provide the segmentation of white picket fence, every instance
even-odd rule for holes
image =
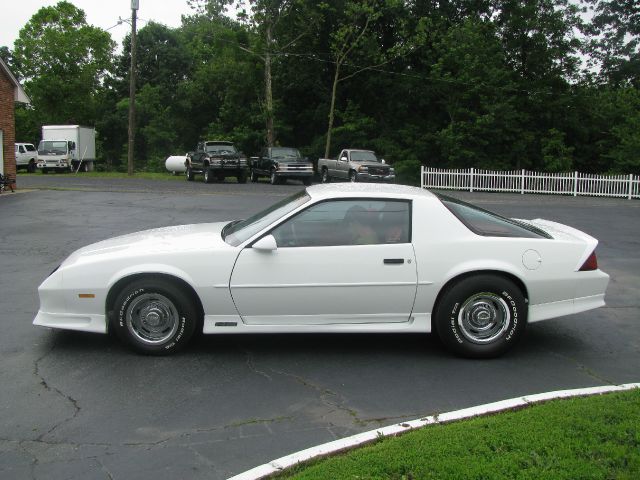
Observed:
[[[422,166],[421,172],[421,188],[498,192],[553,194],[560,194],[578,196],[593,196],[626,198],[631,199],[640,197],[640,175],[606,175],[584,174],[578,172],[560,173],[547,173],[522,170],[508,171],[500,171],[482,170],[473,168],[465,169],[441,169]]]

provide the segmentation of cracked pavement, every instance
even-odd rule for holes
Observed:
[[[612,276],[605,308],[529,326],[526,339],[505,357],[488,361],[469,361],[450,356],[431,335],[231,335],[198,337],[185,352],[170,358],[143,357],[132,353],[111,336],[47,330],[30,325],[38,307],[37,286],[65,256],[83,245],[116,235],[154,227],[244,217],[303,187],[292,183],[287,186],[218,184],[94,178],[66,175],[18,177],[18,187],[34,190],[0,196],[2,274],[0,278],[0,386],[0,479],[146,479],[165,478],[222,479],[291,452],[381,426],[507,398],[552,390],[639,381],[640,339],[640,202],[627,200],[514,195],[451,193],[503,214],[524,218],[547,218],[580,228],[599,239],[599,265]]]

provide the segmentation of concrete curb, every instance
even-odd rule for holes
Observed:
[[[268,475],[276,473],[302,462],[355,447],[382,437],[396,435],[429,425],[450,422],[509,410],[555,399],[594,395],[640,388],[640,382],[615,386],[605,386],[566,390],[537,394],[514,398],[441,414],[426,417],[362,433],[349,437],[330,442],[294,453],[269,462],[232,477],[227,480],[258,480]]]

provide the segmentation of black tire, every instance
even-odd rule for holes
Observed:
[[[480,274],[463,278],[445,291],[439,301],[434,315],[435,329],[443,343],[458,355],[471,358],[491,358],[501,355],[511,348],[521,337],[526,329],[527,317],[527,304],[522,291],[511,281],[504,277],[493,274]]]
[[[303,184],[306,186],[308,186],[312,185],[312,179],[310,178],[304,178],[303,180]]]
[[[203,182],[206,183],[212,183],[213,179],[210,169],[208,166],[206,166],[203,171]]]
[[[254,170],[252,168],[251,170],[251,175],[250,173],[251,181],[251,182],[256,183],[258,182],[258,176]]]
[[[31,160],[27,166],[27,172],[30,173],[35,173],[36,171],[36,164],[34,160]]]
[[[321,183],[328,183],[330,182],[330,178],[328,173],[328,169],[325,167],[324,166],[321,172]]]
[[[236,178],[237,179],[237,183],[242,184],[246,183],[247,181],[247,175],[245,171],[244,170],[240,172],[239,173]]]
[[[356,183],[358,180],[356,172],[352,170],[349,174],[349,181],[353,183]]]
[[[187,167],[185,173],[187,182],[188,181],[193,181],[194,179],[194,175],[192,170],[191,167]]]
[[[271,170],[270,177],[270,184],[272,185],[276,185],[280,183],[280,178],[276,175],[275,170]]]
[[[196,326],[199,322],[199,315],[194,302],[190,295],[167,280],[154,278],[136,280],[124,287],[118,295],[114,304],[111,327],[122,340],[139,353],[154,355],[168,355],[176,352],[183,348],[194,334]]]

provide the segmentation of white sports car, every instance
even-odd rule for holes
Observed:
[[[212,334],[236,333],[367,332],[435,332],[452,351],[467,357],[489,357],[502,354],[521,337],[528,323],[602,307],[609,276],[598,269],[595,251],[597,240],[579,230],[546,220],[513,220],[424,189],[395,185],[327,184],[310,187],[245,220],[169,227],[125,235],[84,247],[70,255],[39,287],[40,307],[33,324],[47,327],[105,333],[111,328],[137,351],[149,354],[169,354],[185,346],[196,331]]]

